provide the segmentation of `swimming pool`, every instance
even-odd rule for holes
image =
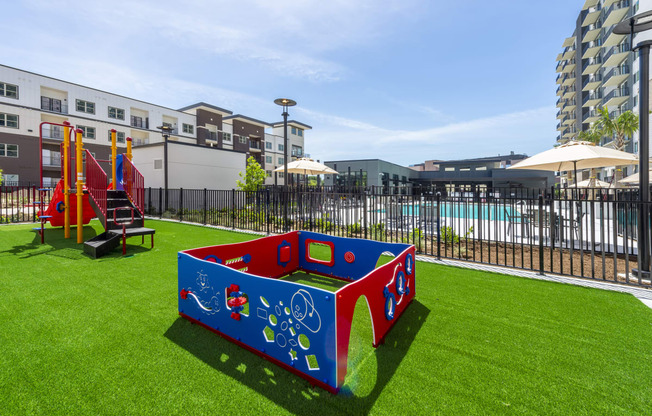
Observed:
[[[468,219],[496,220],[501,221],[507,220],[507,214],[512,215],[516,212],[512,207],[503,205],[473,204],[463,204],[443,202],[440,207],[440,217]],[[420,216],[421,207],[424,209],[423,216],[427,218],[436,217],[436,204],[433,206],[429,204],[414,205],[410,204],[401,205],[402,216]],[[376,211],[378,212],[385,213],[386,209]]]

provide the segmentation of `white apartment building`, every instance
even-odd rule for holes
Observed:
[[[154,160],[138,160],[137,155],[149,154],[135,149],[162,146],[164,140],[159,126],[171,127],[169,141],[187,145],[179,155],[170,155],[170,159],[178,160],[198,152],[210,152],[214,157],[197,156],[204,163],[215,164],[210,168],[215,178],[203,178],[197,186],[211,184],[210,189],[229,189],[236,186],[233,180],[233,170],[239,167],[244,172],[246,156],[253,155],[265,170],[272,170],[280,164],[278,152],[271,152],[272,164],[266,164],[266,141],[274,142],[271,150],[278,149],[278,141],[276,123],[271,124],[243,115],[234,115],[231,111],[205,103],[199,103],[177,110],[6,66],[0,65],[0,164],[6,184],[36,184],[40,183],[39,158],[43,161],[43,186],[55,186],[61,176],[60,151],[63,135],[63,127],[44,123],[61,124],[68,121],[74,128],[82,129],[84,146],[100,161],[110,159],[110,130],[116,129],[119,148],[125,149],[127,136],[132,138],[134,147],[134,162],[137,167],[149,165],[162,169]],[[293,121],[287,132],[292,145],[302,154],[304,147],[304,131],[311,126]],[[200,166],[190,160],[181,163],[187,167],[177,173],[194,179],[202,176],[192,168]],[[227,165],[230,173],[221,176],[219,168]],[[146,186],[157,186],[157,180],[148,181],[146,176]],[[104,169],[109,172],[109,162],[100,162]],[[39,136],[42,136],[42,150],[39,156]],[[275,183],[272,175],[266,179],[268,184]],[[179,181],[185,184],[194,183],[185,178]],[[236,162],[224,163],[230,158],[235,158]],[[283,184],[283,178],[277,178],[277,184]],[[188,146],[196,146],[196,150],[190,151]],[[301,133],[289,133],[299,128]],[[174,188],[174,182],[170,181],[169,186]],[[224,151],[217,157],[216,151]],[[182,147],[172,146],[179,151]]]
[[[565,39],[562,45],[562,52],[557,55],[557,106],[558,132],[557,143],[562,144],[577,138],[579,132],[589,129],[600,117],[600,108],[607,108],[613,118],[628,110],[639,113],[639,63],[638,54],[631,51],[632,47],[645,38],[649,39],[652,33],[642,33],[634,37],[633,46],[629,35],[620,35],[613,33],[614,27],[619,23],[639,13],[652,10],[652,0],[585,0],[576,22],[572,35]],[[638,153],[638,133],[628,140],[624,151]],[[598,173],[601,179],[612,179],[615,170],[611,168]],[[599,145],[612,147],[614,143],[613,137],[603,137]],[[623,174],[633,173],[635,167],[630,165]]]

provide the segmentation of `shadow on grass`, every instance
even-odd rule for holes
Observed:
[[[45,228],[45,234],[44,245],[40,241],[40,236],[38,232],[26,229],[24,232],[34,233],[32,241],[26,244],[16,245],[6,250],[0,251],[0,257],[7,256],[15,256],[21,259],[26,259],[42,255],[53,256],[73,260],[77,260],[92,257],[85,253],[82,244],[77,244],[76,239],[76,230],[74,226],[71,230],[70,238],[66,240],[63,228]],[[124,258],[150,250],[150,244],[147,238],[143,245],[137,237],[133,237],[127,240],[127,252]],[[86,241],[96,236],[98,232],[91,226],[84,226],[83,233],[83,240]],[[122,242],[119,247],[110,253],[102,258],[112,259],[122,257]]]
[[[365,389],[368,393],[360,397],[345,384],[338,395],[334,396],[327,392],[318,388],[313,389],[307,381],[282,369],[258,356],[231,343],[213,333],[182,318],[178,318],[166,332],[165,337],[215,369],[252,389],[293,413],[300,414],[323,414],[325,410],[324,406],[328,406],[330,412],[358,414],[367,414],[397,370],[415,338],[431,311],[415,299],[402,315],[385,339],[385,343],[374,350],[377,366],[376,382],[373,386]]]

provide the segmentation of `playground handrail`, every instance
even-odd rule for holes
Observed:
[[[86,185],[90,195],[92,197],[102,213],[105,219],[107,215],[107,176],[106,174],[97,161],[88,150],[85,150],[86,170]]]
[[[124,188],[129,197],[144,219],[144,206],[145,196],[144,177],[138,170],[125,154],[123,154],[123,182]]]

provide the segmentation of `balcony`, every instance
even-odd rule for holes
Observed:
[[[593,107],[600,104],[602,102],[603,94],[600,92],[597,92],[589,94],[584,98],[583,104],[583,107]]]
[[[584,45],[584,54],[582,55],[582,59],[586,59],[595,57],[600,51],[602,46],[602,43],[600,39],[596,39]]]
[[[590,76],[585,80],[585,82],[582,91],[591,91],[596,89],[600,87],[603,78],[601,74],[595,74]]]
[[[621,43],[625,39],[626,35],[621,35],[613,33],[613,29],[616,27],[613,25],[608,27],[607,26],[603,27],[601,35],[602,41],[604,47],[609,47],[617,45]]]
[[[582,43],[585,43],[593,41],[598,40],[602,31],[601,30],[601,26],[597,24],[593,24],[583,28],[583,32]]]
[[[575,45],[572,46],[568,48],[563,52],[562,59],[568,60],[574,57],[576,49]]]
[[[566,125],[571,125],[575,123],[576,119],[575,112],[573,111],[571,112],[569,112],[567,117],[562,121],[562,124],[568,126]]]
[[[630,0],[622,0],[612,4],[609,8],[604,15],[605,17],[603,25],[608,26],[614,25],[620,22],[629,13]]]
[[[569,128],[565,131],[562,134],[562,138],[566,138],[570,139],[571,138],[577,134],[577,129],[573,127],[572,127],[570,128]]]
[[[565,116],[565,112],[561,111],[559,111],[556,118],[562,120],[562,122]]]
[[[41,96],[41,110],[49,111],[51,112],[63,114],[68,114],[68,108],[67,104],[63,104],[61,100],[44,96]]]
[[[571,86],[566,88],[565,88],[564,92],[562,96],[563,99],[570,99],[574,97],[577,89],[573,86]]]
[[[148,123],[148,118],[144,118],[131,115],[130,120],[130,126],[133,127],[146,129],[149,128]]]
[[[627,79],[630,73],[630,69],[628,65],[624,65],[619,67],[614,68],[610,71],[607,74],[604,78],[604,86],[606,87],[611,86],[615,86],[619,85]]]
[[[298,158],[303,157],[303,153],[302,149],[294,149],[293,147],[291,154],[292,157],[296,157]]]
[[[564,87],[560,86],[559,86],[556,92],[556,96],[557,95],[561,97],[562,94],[563,96],[564,89]]]
[[[250,150],[253,152],[262,152],[262,147],[260,141],[252,139],[250,139]]]
[[[133,146],[140,146],[149,144],[149,139],[133,138],[132,141]]]
[[[64,127],[46,124],[42,126],[42,136],[44,139],[63,140],[64,138]]]
[[[563,80],[563,78],[564,78],[562,74],[559,74],[556,79],[556,83],[558,84],[562,84]]]
[[[622,43],[624,44],[617,45],[607,49],[607,52],[603,56],[603,66],[608,67],[616,66],[621,65],[622,61],[626,59],[630,51],[630,47],[629,43]]]
[[[599,18],[600,18],[601,14],[601,9],[599,4],[596,4],[596,5],[587,9],[587,13],[582,23],[582,27],[585,27],[596,23]]]
[[[563,69],[565,62],[563,61],[559,61],[556,67],[556,71],[557,73],[561,73]]]
[[[611,118],[613,119],[618,117],[629,110],[620,108],[609,112]]]
[[[630,93],[629,88],[625,86],[614,90],[607,94],[604,100],[604,107],[617,107],[623,104],[629,97]]]
[[[567,60],[561,72],[564,73],[569,73],[573,71],[575,69],[576,65],[576,60],[574,57],[573,59]]]
[[[589,110],[591,111],[586,111],[583,115],[583,123],[592,123],[596,121],[601,117],[601,113],[597,110]]]
[[[569,86],[574,84],[575,82],[575,76],[573,72],[571,72],[565,77],[562,83],[563,86]]]
[[[586,0],[583,7],[582,6],[582,10],[585,10],[595,6],[598,4],[599,0]]]
[[[588,75],[597,73],[598,71],[602,66],[602,59],[599,54],[598,56],[588,59],[585,63],[584,62],[582,75]]]
[[[571,111],[575,110],[577,103],[577,101],[574,97],[573,99],[569,99],[565,100],[563,105],[562,110],[567,111]]]
[[[557,130],[560,131],[564,130],[566,127],[561,124],[563,123],[558,123],[557,126]]]

